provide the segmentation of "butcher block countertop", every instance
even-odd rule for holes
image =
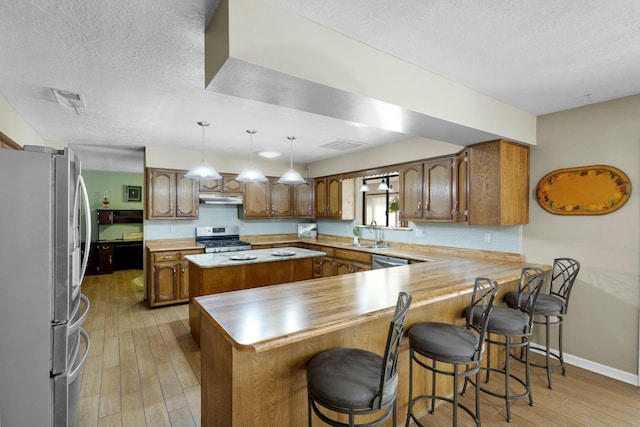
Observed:
[[[523,266],[530,264],[519,262],[443,256],[430,256],[430,261],[422,263],[291,283],[205,296],[194,298],[205,321],[210,320],[236,351],[261,352],[353,326],[376,317],[390,317],[393,313],[399,292],[404,291],[413,295],[411,310],[462,295],[470,295],[476,277],[487,277],[495,279],[498,284],[517,281]],[[539,266],[548,271],[549,266]]]
[[[201,268],[207,268],[233,266],[245,264],[252,264],[270,262],[325,256],[325,252],[310,250],[294,247],[283,247],[285,248],[263,249],[234,252],[212,253],[196,255],[188,255],[184,257]]]

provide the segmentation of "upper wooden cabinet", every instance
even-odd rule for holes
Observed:
[[[245,188],[245,183],[236,180],[236,175],[228,174],[221,174],[221,179],[214,180],[212,179],[205,179],[199,180],[199,193],[213,193],[236,194],[244,194]]]
[[[400,198],[402,206],[400,214],[402,220],[416,220],[453,221],[453,173],[454,161],[452,157],[444,157],[423,162],[409,164],[400,171],[400,183],[401,193]]]
[[[473,145],[468,147],[468,193],[467,197],[468,205],[468,224],[473,225],[504,226],[528,224],[529,190],[529,147],[503,140],[497,140]]]
[[[293,216],[297,218],[313,218],[314,212],[314,193],[313,180],[307,179],[304,183],[293,186]]]
[[[289,218],[293,216],[293,191],[290,185],[277,183],[278,178],[268,178],[267,182],[250,182],[246,183],[244,201],[242,208],[242,214],[244,218]]]
[[[147,196],[147,218],[151,220],[156,219],[198,219],[199,211],[197,181],[185,177],[186,171],[163,169],[147,168],[146,192]]]
[[[500,226],[528,224],[529,160],[529,147],[503,140],[496,140],[469,146],[454,155],[406,164],[401,167],[400,180],[401,220],[421,221],[465,222],[471,225]]]
[[[451,157],[443,158],[424,162],[424,201],[423,218],[428,220],[449,221],[453,220],[453,176],[454,159]]]
[[[315,201],[314,216],[317,218],[322,218],[341,219],[342,215],[342,209],[341,176],[328,176],[330,177],[317,178],[314,180],[315,194]]]

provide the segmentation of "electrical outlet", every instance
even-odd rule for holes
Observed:
[[[415,236],[419,238],[426,238],[426,230],[422,229],[415,229]]]
[[[492,241],[492,233],[488,232],[485,232],[484,235],[484,242],[487,243],[491,243]]]
[[[172,234],[176,232],[176,227],[173,225],[171,225],[170,228],[170,233],[172,233]]]

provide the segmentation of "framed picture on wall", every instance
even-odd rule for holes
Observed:
[[[142,198],[141,191],[141,186],[133,186],[125,185],[124,188],[124,201],[127,202],[141,202]]]

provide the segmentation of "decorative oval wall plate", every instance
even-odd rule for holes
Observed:
[[[561,215],[599,215],[611,213],[624,205],[630,196],[631,186],[629,179],[621,170],[610,166],[599,165],[561,169],[551,172],[543,177],[538,184],[537,191],[537,199],[541,207],[551,213]]]

